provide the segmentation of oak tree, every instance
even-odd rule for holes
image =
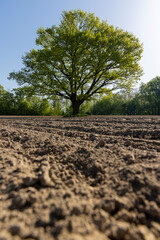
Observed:
[[[84,101],[91,99],[94,94],[103,94],[115,89],[129,88],[139,79],[142,74],[142,70],[139,64],[143,49],[138,39],[133,34],[108,24],[107,21],[102,21],[92,13],[83,12],[82,10],[74,10],[72,11],[64,11],[62,14],[62,18],[60,23],[57,27],[55,25],[50,28],[39,28],[37,35],[36,44],[41,47],[38,49],[33,49],[23,57],[23,62],[24,66],[20,71],[10,73],[9,79],[14,79],[22,86],[29,87],[33,92],[47,96],[58,96],[70,100],[72,105],[73,115],[79,114],[79,108]]]

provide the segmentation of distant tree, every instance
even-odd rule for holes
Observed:
[[[3,88],[4,87],[0,85],[0,114],[3,115],[9,115],[14,114],[15,103],[14,94],[11,93],[7,91]]]
[[[135,96],[130,97],[132,98],[125,99],[124,106],[124,115],[140,115],[144,114],[144,104],[139,93],[136,93]]]
[[[38,31],[38,37],[36,40],[37,45],[40,45],[40,49],[37,50],[33,49],[23,57],[24,68],[17,72],[10,73],[9,79],[15,79],[19,85],[27,85],[32,88],[32,90],[39,94],[60,96],[71,101],[73,112],[74,115],[78,114],[81,105],[87,100],[91,99],[92,96],[96,94],[102,94],[114,89],[125,88],[130,88],[133,83],[138,80],[142,73],[139,63],[142,52],[142,46],[137,38],[132,34],[110,25],[105,21],[100,21],[100,19],[93,14],[81,11],[82,10],[74,10],[76,11],[63,12],[61,22],[59,26],[55,26],[45,29],[41,27]]]
[[[140,90],[141,97],[143,100],[145,107],[147,115],[148,114],[156,115],[160,115],[160,77],[157,76],[147,83],[141,85]]]
[[[39,115],[44,116],[49,115],[47,116],[56,115],[62,115],[61,103],[59,102],[58,101],[54,109],[51,103],[47,98],[43,98],[36,96],[30,96],[25,93],[27,93],[25,88],[20,88],[14,89],[13,93],[11,93],[7,91],[0,84],[0,115]]]
[[[112,99],[109,95],[109,97],[104,97],[96,102],[95,103],[91,108],[90,112],[92,113],[90,114],[97,115],[110,115],[113,109],[113,97]]]
[[[0,114],[3,114],[4,112],[4,103],[3,105],[4,100],[4,96],[6,92],[3,86],[1,84],[0,87]]]
[[[102,98],[94,104],[91,108],[91,114],[100,115],[120,115],[125,114],[124,111],[124,105],[126,100],[125,100],[124,96],[118,93],[114,94],[111,95],[111,94],[107,96]]]
[[[38,115],[44,116],[48,116],[53,115],[53,108],[48,100],[48,99],[45,98],[40,100],[39,108],[39,112],[40,114]]]
[[[55,116],[62,115],[63,114],[62,107],[62,103],[59,101],[57,101],[54,105],[54,106],[53,110],[52,115],[57,115]]]
[[[28,88],[24,87],[22,88],[20,88],[14,89],[14,91],[16,102],[16,111],[18,115],[40,115],[44,116],[49,115],[53,115],[53,108],[50,102],[47,98],[41,98],[37,96],[31,94],[31,93]]]

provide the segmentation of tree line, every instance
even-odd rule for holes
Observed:
[[[7,91],[0,84],[0,115],[22,115],[41,116],[62,115],[61,104],[60,102],[53,102],[55,103],[50,102],[47,98],[42,98],[34,95],[30,96],[25,96],[21,90],[22,89],[15,89],[15,90],[11,92]]]
[[[134,93],[131,91],[126,93],[125,91],[121,91],[117,93],[111,93],[106,96],[102,97],[98,99],[96,98],[91,101],[87,101],[81,105],[80,111],[80,115],[86,114],[99,115],[160,115],[160,77],[157,76],[146,84],[142,83],[138,90]],[[0,115],[37,115],[42,116],[65,115],[72,115],[71,107],[70,103],[61,99],[55,99],[51,100],[34,95],[30,96],[23,92],[21,88],[16,89],[12,92],[6,91],[0,84]]]
[[[101,115],[156,115],[160,115],[160,77],[157,76],[146,84],[142,83],[140,87],[136,93],[130,92],[132,93],[126,94],[123,92],[117,93],[111,96],[108,96],[104,97],[98,101],[91,107],[91,111],[89,111],[93,114]]]

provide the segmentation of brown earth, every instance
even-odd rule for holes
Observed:
[[[127,117],[109,116],[105,117],[93,116],[83,118],[27,117],[0,117],[0,240],[73,240],[160,240],[160,117],[143,116]]]

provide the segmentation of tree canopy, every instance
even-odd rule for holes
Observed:
[[[85,101],[90,99],[94,94],[103,94],[115,89],[124,88],[129,88],[139,79],[142,74],[142,70],[139,64],[143,49],[138,39],[132,34],[119,28],[111,26],[105,21],[100,21],[100,19],[91,13],[84,12],[80,10],[76,10],[72,11],[64,11],[59,26],[53,26],[50,28],[40,28],[37,32],[38,36],[35,43],[41,47],[37,50],[33,49],[23,57],[23,62],[24,66],[20,71],[10,73],[9,79],[13,79],[17,81],[17,83],[35,93],[50,96],[56,96],[71,100],[74,115],[78,114],[80,105]]]

